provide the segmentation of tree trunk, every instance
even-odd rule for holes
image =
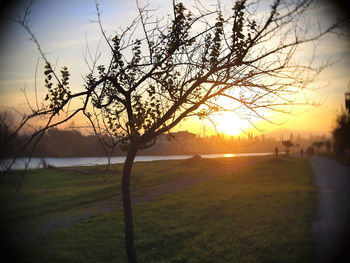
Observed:
[[[130,195],[130,178],[132,166],[137,152],[137,148],[130,146],[130,148],[128,149],[126,158],[123,169],[122,178],[122,186],[123,208],[124,212],[125,234],[125,238],[126,250],[128,258],[128,263],[133,263],[137,262],[136,255],[136,251],[134,243],[134,229],[133,224],[132,207]]]

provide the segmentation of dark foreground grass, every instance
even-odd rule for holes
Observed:
[[[247,167],[226,173],[186,190],[164,197],[159,200],[134,206],[135,228],[135,236],[139,262],[313,262],[315,257],[315,242],[311,225],[316,213],[317,203],[317,189],[315,185],[308,160],[300,158],[276,159],[272,157],[254,158],[258,161]],[[126,262],[123,229],[123,219],[121,210],[115,212],[92,217],[70,227],[48,234],[30,242],[18,245],[15,249],[22,262]],[[208,163],[203,160],[201,164],[184,163],[179,161],[169,161],[168,165],[187,167],[182,169],[189,171],[191,166],[195,168],[197,174],[209,169]],[[162,167],[163,177],[172,171],[164,163]],[[152,174],[153,169],[161,169],[160,167],[149,165],[147,172]],[[221,162],[211,162],[210,167],[218,166]],[[154,170],[153,176],[159,176]]]

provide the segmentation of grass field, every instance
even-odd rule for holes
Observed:
[[[210,160],[203,159],[197,162],[185,160],[136,163],[133,172],[132,187],[133,191],[183,177],[189,179],[198,177],[205,173],[217,172],[219,168],[245,163],[250,164],[235,170],[228,170],[220,175],[195,186],[163,197],[155,201],[134,205],[135,234],[137,253],[140,262],[314,262],[316,244],[311,225],[317,211],[317,193],[308,159],[299,158],[245,157]],[[115,165],[113,168],[115,176],[109,178],[102,168],[84,168],[87,173],[51,170],[40,170],[32,171],[26,175],[21,191],[17,195],[13,188],[13,181],[8,179],[1,184],[1,224],[9,238],[13,236],[21,237],[23,228],[29,227],[56,211],[64,212],[75,207],[120,193],[120,165]],[[23,262],[126,262],[124,239],[122,210],[92,216],[65,228],[45,234],[37,238],[13,245],[17,256]]]

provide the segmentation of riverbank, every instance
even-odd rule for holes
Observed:
[[[125,159],[125,156],[119,156],[117,157],[112,157],[109,159],[106,157],[82,157],[60,158],[39,158],[35,157],[31,158],[29,164],[28,163],[29,158],[17,158],[15,163],[12,165],[11,170],[24,170],[26,166],[28,170],[29,169],[38,169],[49,166],[54,167],[69,167],[86,166],[107,165],[109,161],[112,164],[117,164],[124,163]],[[194,156],[192,155],[150,155],[140,156],[141,155],[135,157],[135,162],[144,162],[164,160],[179,160],[188,159]],[[206,158],[238,157],[253,156],[261,156],[270,155],[271,153],[268,152],[264,153],[234,153],[212,154],[203,154],[199,156]],[[0,169],[5,171],[6,163],[11,163],[12,159],[3,160],[3,165]]]

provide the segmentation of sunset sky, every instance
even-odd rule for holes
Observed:
[[[101,38],[96,18],[95,0],[36,0],[33,4],[30,19],[31,28],[39,40],[44,51],[49,59],[54,62],[58,61],[58,67],[67,66],[71,74],[71,91],[78,91],[82,89],[83,81],[82,77],[88,70],[84,60],[84,54],[88,45],[90,50],[95,51]],[[323,71],[317,82],[321,89],[306,95],[311,98],[313,103],[319,103],[320,107],[294,108],[294,115],[272,115],[268,118],[281,125],[272,125],[265,121],[254,120],[254,124],[266,134],[272,133],[277,130],[292,131],[307,136],[308,133],[329,135],[334,124],[335,116],[344,106],[344,93],[348,91],[350,86],[350,45],[349,38],[339,37],[333,35],[325,38],[317,43],[316,56],[322,61],[332,60],[337,63]],[[37,62],[40,55],[35,46],[23,28],[9,19],[23,13],[26,6],[27,1],[12,1],[16,3],[5,5],[2,10],[0,28],[1,32],[0,45],[0,105],[2,110],[13,107],[22,112],[29,110],[22,90],[25,88],[30,102],[35,104],[34,95],[35,71]],[[132,0],[101,0],[102,21],[108,35],[112,35],[114,29],[127,26],[137,14],[136,1]],[[237,135],[243,131],[251,131],[257,135],[262,133],[252,126],[247,120],[243,120],[236,116],[220,115],[213,117],[217,124],[218,131],[233,135]],[[337,16],[341,15],[339,8],[330,1],[318,1],[312,18],[315,23],[332,23]],[[205,129],[208,135],[212,129],[209,123],[204,124],[198,120],[191,119],[181,124],[177,129],[201,133]],[[43,77],[43,60],[40,58],[36,81],[37,85],[39,98],[43,98],[45,93]],[[158,8],[157,15],[164,16],[169,10],[172,1],[150,0],[151,7]],[[209,6],[218,1],[203,1]],[[103,43],[100,47],[101,53],[106,48]],[[302,49],[298,55],[304,56]]]

